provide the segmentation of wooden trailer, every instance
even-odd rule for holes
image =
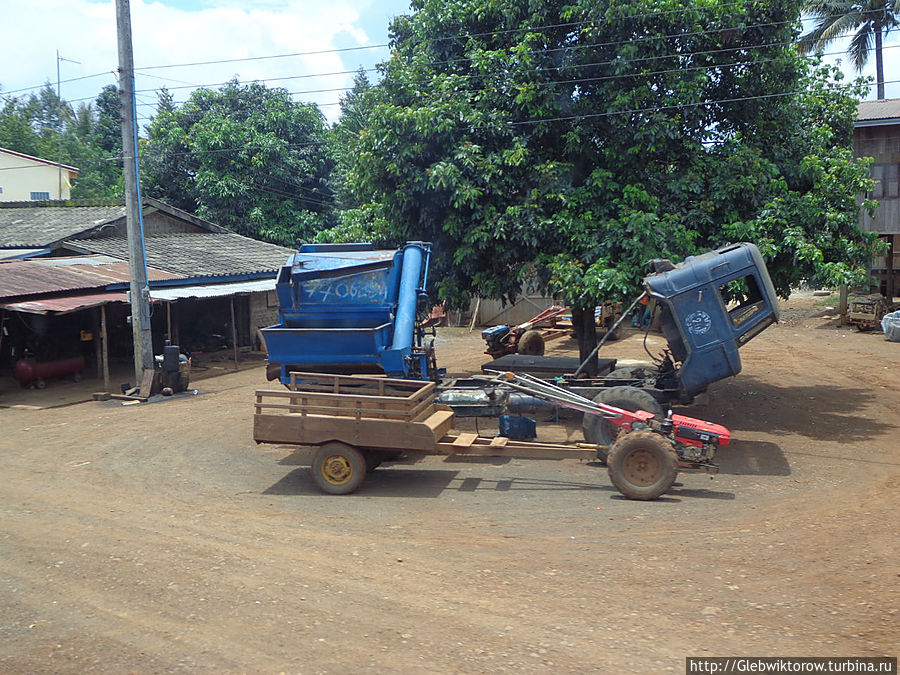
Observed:
[[[328,494],[346,494],[355,490],[368,472],[404,452],[451,455],[456,454],[534,458],[596,458],[598,446],[590,444],[553,444],[513,441],[504,437],[483,437],[473,433],[451,433],[454,415],[448,406],[435,403],[435,383],[384,378],[292,372],[288,390],[256,390],[254,437],[255,442],[319,446],[311,466],[314,483]]]

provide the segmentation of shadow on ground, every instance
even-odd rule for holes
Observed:
[[[607,482],[605,472],[597,474],[598,482],[586,482],[563,480],[527,478],[512,476],[489,478],[474,476],[460,477],[458,471],[435,469],[416,469],[404,468],[395,471],[385,464],[385,468],[369,473],[355,494],[368,497],[403,498],[437,498],[447,491],[458,492],[538,492],[581,491],[613,493],[612,498],[623,498],[614,487]],[[302,467],[293,470],[262,493],[269,495],[292,496],[323,495],[314,485],[308,467]],[[728,500],[736,498],[733,493],[710,490],[684,488],[679,482],[658,501],[680,501],[685,498]]]
[[[815,440],[829,441],[840,438],[849,443],[871,440],[896,429],[895,425],[866,417],[861,411],[877,400],[877,393],[863,388],[838,388],[828,385],[774,386],[743,374],[740,379],[721,384],[711,395],[710,415],[730,429],[733,433],[743,431],[782,434],[795,434]],[[696,414],[685,408],[685,414]]]

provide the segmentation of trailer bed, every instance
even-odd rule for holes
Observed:
[[[331,474],[335,482],[340,482],[340,475],[352,475],[354,452],[362,456],[368,471],[400,452],[449,455],[457,454],[533,458],[575,458],[587,460],[596,458],[598,446],[590,444],[556,444],[516,441],[501,436],[485,437],[472,433],[452,433],[454,414],[450,407],[435,402],[436,383],[383,378],[292,372],[288,390],[256,390],[253,437],[257,443],[318,446],[320,458],[314,461],[313,473],[320,476],[317,483],[327,491],[339,494],[338,485],[329,490],[327,464],[328,456],[332,457]]]

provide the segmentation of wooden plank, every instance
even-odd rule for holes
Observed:
[[[404,411],[384,410],[355,407],[337,407],[325,405],[312,405],[306,402],[294,403],[258,403],[257,408],[271,411],[282,410],[292,413],[325,415],[332,416],[338,419],[380,419],[402,421],[412,421],[409,414]]]
[[[144,368],[143,374],[139,389],[140,389],[140,397],[148,397],[151,395],[153,387],[155,375],[155,370],[152,368]]]
[[[443,454],[459,454],[479,456],[509,457],[539,459],[556,459],[572,458],[584,460],[596,459],[596,449],[581,448],[573,445],[568,446],[549,444],[545,445],[539,444],[509,443],[503,447],[492,447],[486,438],[484,444],[475,444],[462,450],[452,442],[440,441],[435,447],[436,451]]]
[[[499,436],[495,436],[497,437],[492,438],[489,445],[493,448],[502,447],[506,446],[510,439],[507,437]]]
[[[435,453],[435,432],[424,424],[394,420],[339,418],[311,414],[306,416],[277,414],[254,415],[254,440],[258,442],[309,445],[318,445],[333,440],[339,441],[361,448],[393,450],[407,450],[426,453]]]
[[[303,389],[296,390],[257,390],[257,394],[278,398],[288,398],[295,397],[300,394],[313,398],[338,402],[345,402],[351,406],[358,401],[384,403],[396,409],[409,410],[412,401],[405,397],[366,395],[362,395],[354,393],[345,393],[339,394],[319,392],[313,392]]]
[[[474,433],[461,433],[452,443],[453,447],[458,448],[467,448],[471,447],[478,437],[478,434]]]

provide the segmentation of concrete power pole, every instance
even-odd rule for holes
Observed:
[[[130,290],[136,386],[140,385],[144,370],[154,366],[146,262],[143,233],[142,210],[138,172],[138,155],[131,24],[129,0],[116,0],[119,70],[119,80],[124,177],[126,204],[126,217],[130,275]],[[149,392],[140,392],[145,396]]]

